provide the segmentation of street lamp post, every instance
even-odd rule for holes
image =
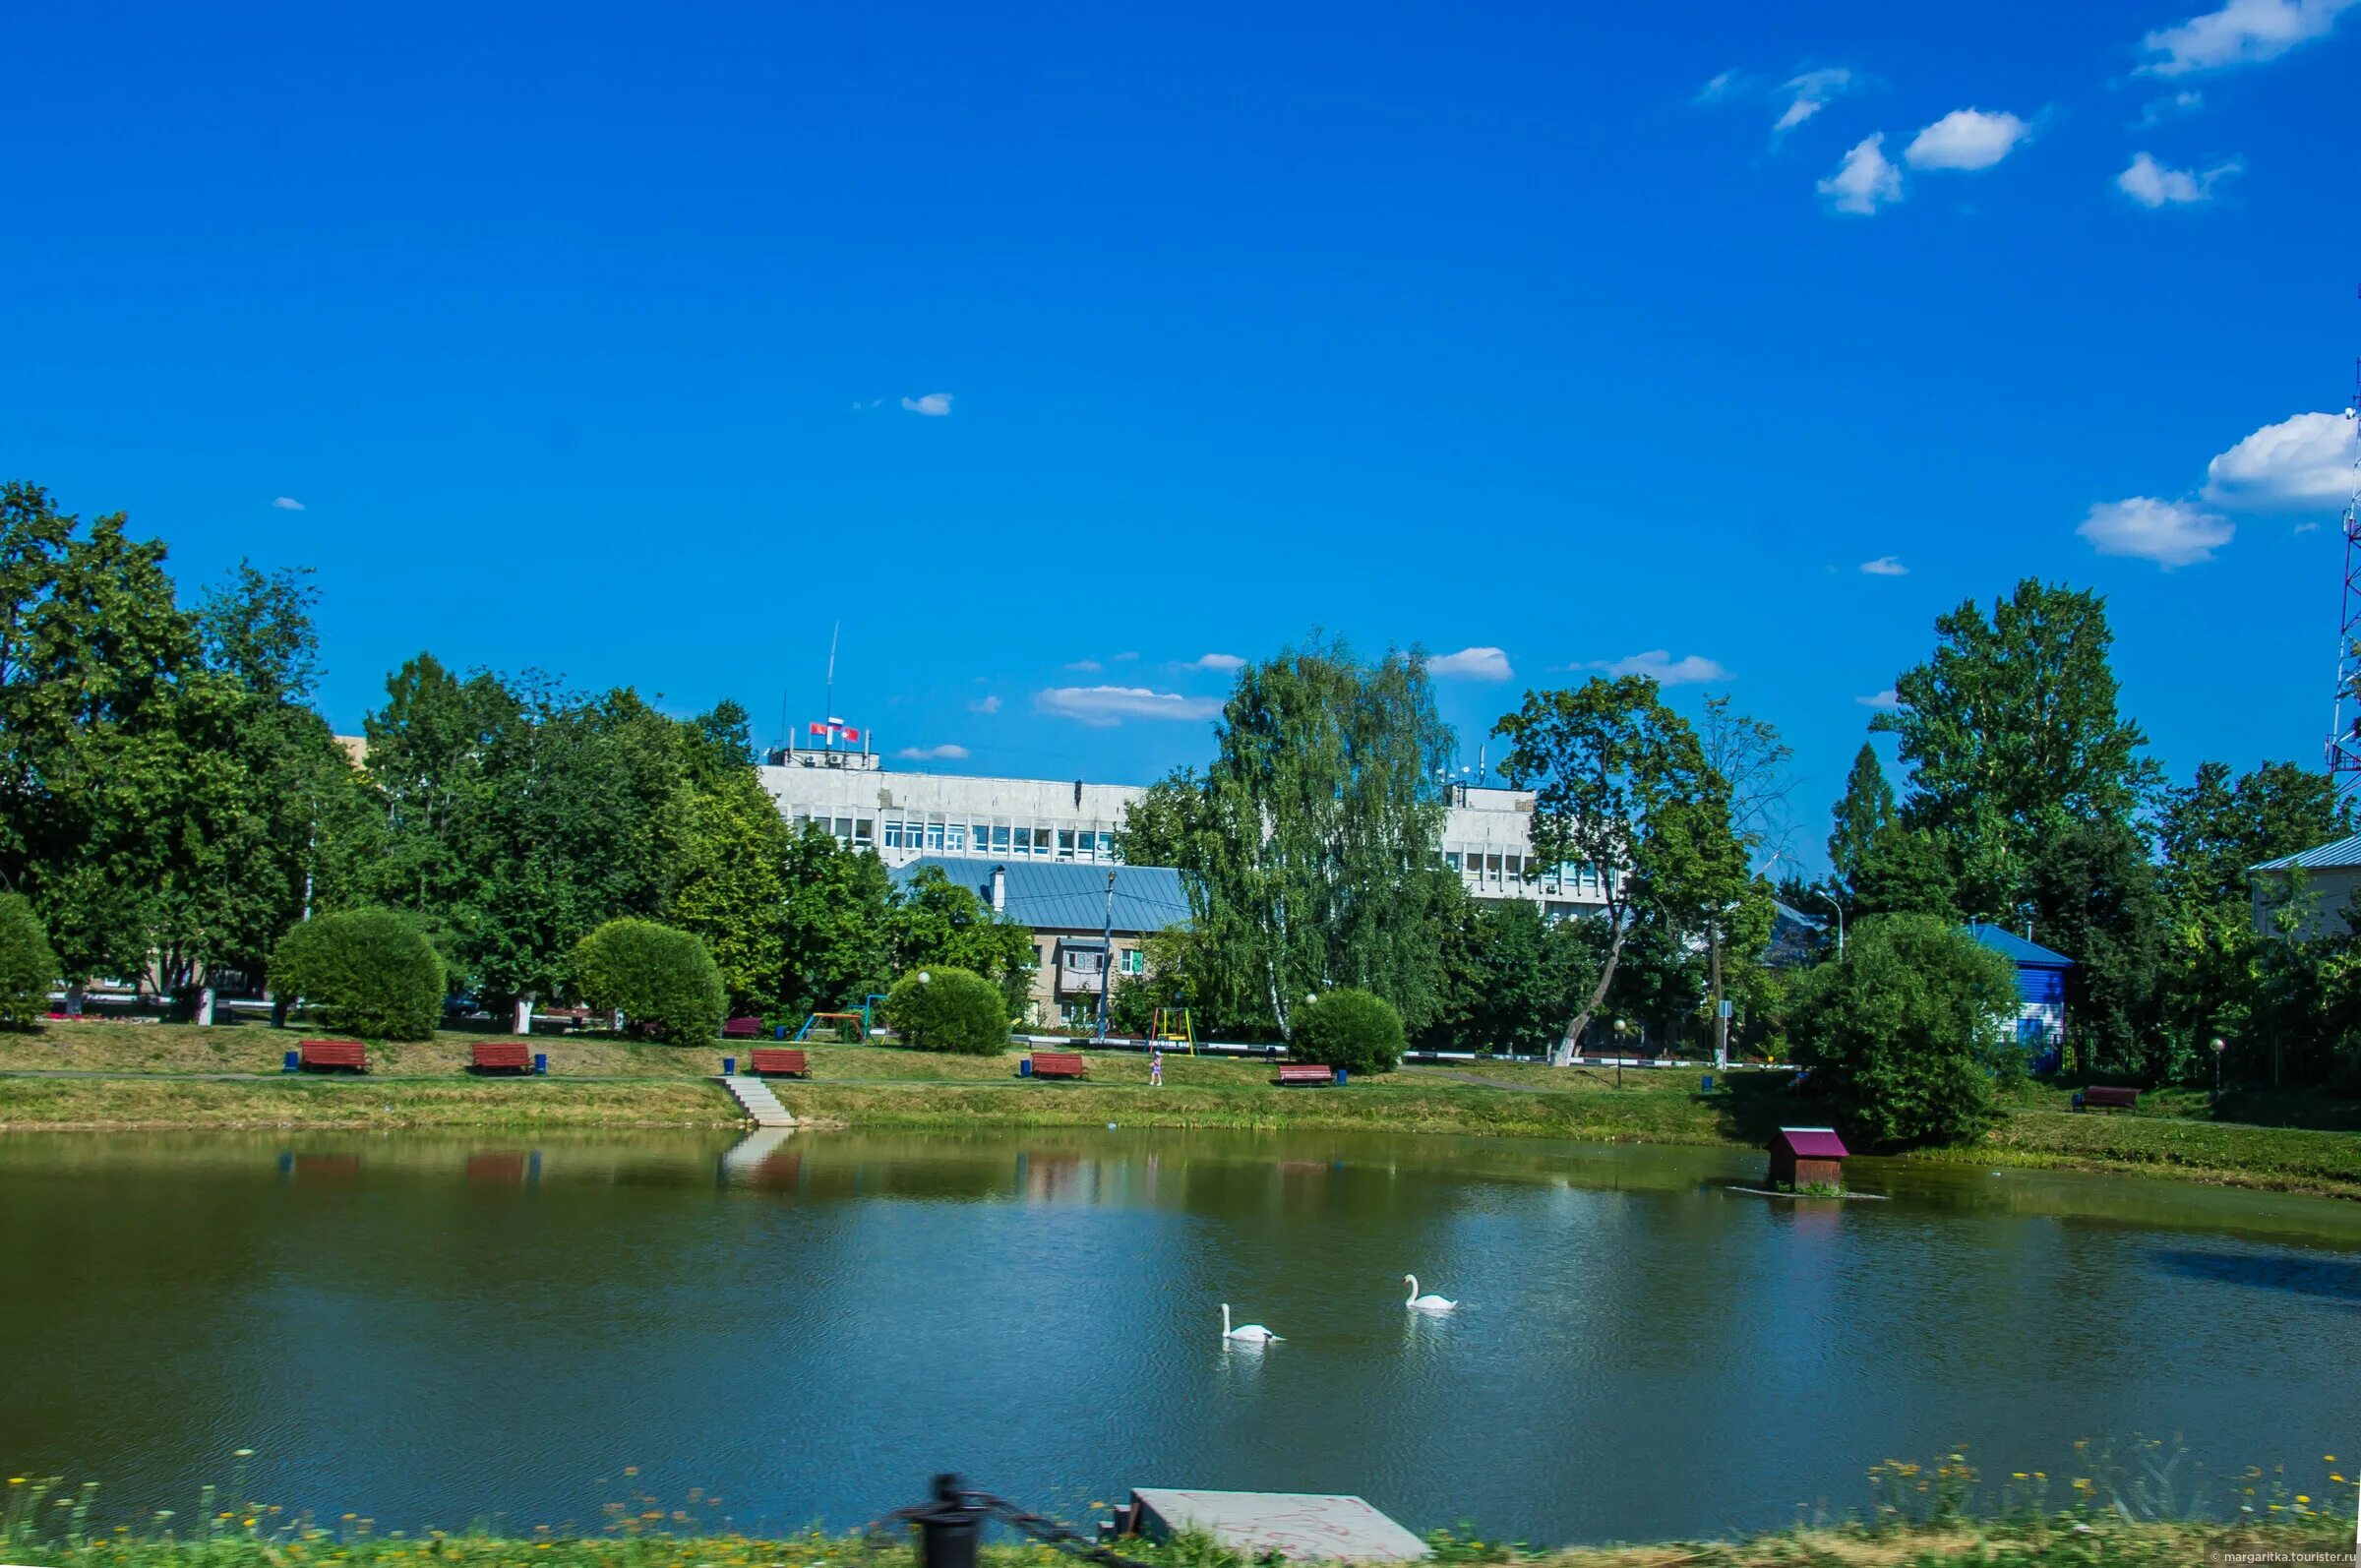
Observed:
[[[1616,1088],[1621,1089],[1623,1059],[1626,1054],[1625,1037],[1628,1027],[1627,1020],[1619,1017],[1614,1020],[1613,1028],[1616,1039]]]
[[[2222,1091],[2224,1057],[2226,1051],[2226,1042],[2217,1035],[2210,1043],[2215,1064],[2213,1092],[2214,1099],[2217,1103]]]

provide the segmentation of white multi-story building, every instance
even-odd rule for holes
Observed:
[[[1112,863],[1120,859],[1116,840],[1130,805],[1146,793],[1144,786],[947,774],[888,769],[874,752],[794,749],[774,752],[758,774],[784,814],[796,822],[817,821],[850,847],[873,851],[890,867],[902,867],[924,856]],[[1554,915],[1574,914],[1604,902],[1598,870],[1590,867],[1544,867],[1532,850],[1531,828],[1536,799],[1531,791],[1452,784],[1441,847],[1446,860],[1474,897],[1529,899]]]

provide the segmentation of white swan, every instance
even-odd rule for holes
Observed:
[[[1455,1309],[1459,1302],[1433,1294],[1420,1295],[1416,1275],[1405,1275],[1404,1280],[1410,1292],[1405,1303],[1408,1308],[1429,1311],[1447,1311]]]
[[[1274,1333],[1259,1323],[1232,1327],[1231,1310],[1229,1303],[1222,1303],[1223,1333],[1225,1339],[1246,1343],[1261,1344],[1281,1341],[1283,1337]]]

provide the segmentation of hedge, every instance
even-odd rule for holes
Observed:
[[[301,997],[320,1008],[330,1029],[385,1040],[425,1040],[431,1038],[441,1016],[446,990],[446,968],[426,936],[408,917],[389,908],[363,908],[320,915],[295,927],[281,939],[270,962],[272,990],[280,997]]]
[[[726,993],[718,968],[701,937],[643,919],[618,919],[600,926],[576,945],[572,959],[575,989],[588,1005],[604,1011],[622,1011],[632,1033],[681,1046],[717,1040],[727,1012]]]

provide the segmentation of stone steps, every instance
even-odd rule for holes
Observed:
[[[790,1127],[796,1125],[795,1118],[777,1099],[770,1087],[760,1079],[742,1075],[720,1077],[719,1081],[736,1100],[759,1128]]]

